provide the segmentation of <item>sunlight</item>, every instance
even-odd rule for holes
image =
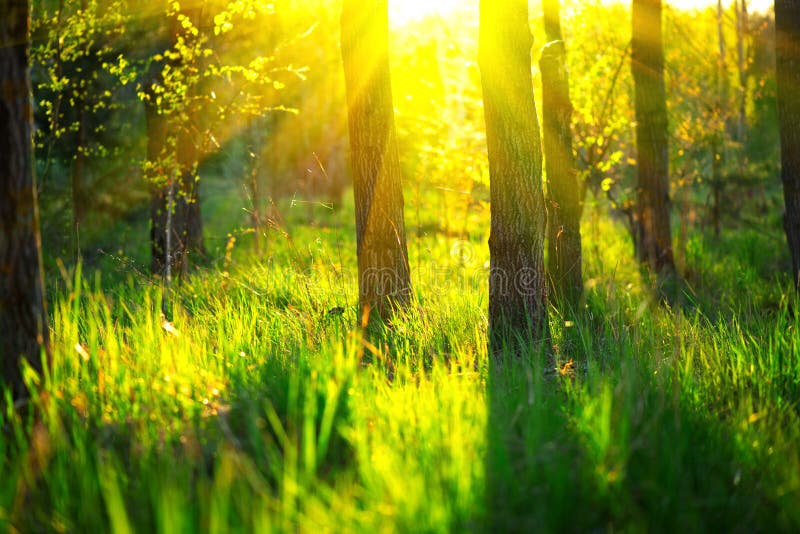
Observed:
[[[666,4],[667,4],[675,8],[687,10],[698,8],[702,9],[707,6],[716,5],[716,0],[666,0]],[[766,12],[772,4],[773,0],[751,0],[746,3],[748,8],[752,12]],[[727,7],[731,2],[726,0],[722,3]]]
[[[414,20],[418,20],[430,15],[443,15],[454,10],[460,4],[466,3],[463,0],[396,0],[390,2],[389,10],[390,12],[390,19],[393,25],[403,25]]]
[[[432,15],[444,16],[458,8],[466,5],[477,6],[478,0],[395,0],[390,2],[389,11],[392,24],[398,26]],[[675,8],[684,10],[699,9],[717,4],[717,0],[665,0],[665,4]],[[773,0],[749,0],[748,9],[752,12],[765,12],[771,7]],[[628,4],[630,0],[601,0],[605,3],[612,4],[623,2]],[[732,1],[725,0],[724,3],[727,7]],[[563,4],[568,5],[571,1],[565,0]]]
[[[800,150],[800,83],[795,51],[800,49],[798,0],[1,0],[0,58],[0,532],[80,531],[528,531],[800,531],[800,238],[800,173],[791,172]]]

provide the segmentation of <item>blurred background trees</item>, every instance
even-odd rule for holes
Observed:
[[[35,1],[33,44],[36,140],[46,262],[83,256],[89,264],[140,266],[166,254],[148,241],[150,212],[165,214],[166,184],[175,184],[174,202],[208,219],[196,255],[206,248],[210,262],[222,256],[232,236],[256,240],[260,256],[268,259],[270,238],[282,230],[287,211],[314,226],[351,201],[344,82],[339,45],[340,1],[315,0],[301,3],[248,1],[167,3],[130,0],[86,0],[82,2]],[[692,280],[692,239],[745,229],[780,225],[782,194],[776,184],[778,156],[773,13],[751,3],[720,1],[684,9],[684,3],[663,2],[664,77],[668,124],[672,243],[677,270]],[[423,17],[395,18],[390,27],[390,51],[397,134],[406,200],[406,222],[410,236],[439,235],[443,243],[455,240],[485,242],[488,238],[489,178],[477,51],[478,25],[477,2],[465,1],[452,9]],[[634,87],[631,66],[631,5],[626,2],[562,0],[561,19],[573,112],[571,122],[579,201],[584,206],[584,255],[592,251],[592,219],[609,214],[635,235],[637,153],[635,139]],[[529,16],[534,35],[533,76],[536,99],[541,103],[540,49],[547,41],[540,2],[532,2]],[[412,271],[422,251],[410,240]],[[166,138],[148,142],[148,124]],[[471,259],[454,249],[454,262],[467,265]],[[177,231],[175,243],[188,242],[189,229]]]

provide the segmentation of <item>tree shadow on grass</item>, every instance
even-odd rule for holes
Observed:
[[[800,515],[775,486],[787,476],[775,470],[762,453],[754,452],[731,425],[691,402],[692,392],[675,389],[622,347],[616,355],[618,361],[601,372],[598,365],[590,362],[575,376],[547,373],[538,363],[542,359],[492,361],[488,384],[490,409],[488,427],[486,530],[493,531],[594,531],[598,530],[713,531],[787,531],[800,526]]]
[[[147,413],[106,421],[100,407],[89,406],[78,408],[64,399],[37,400],[45,420],[36,427],[31,419],[11,421],[0,416],[0,426],[9,430],[0,437],[0,462],[5,475],[0,481],[0,527],[29,531],[92,531],[127,526],[136,531],[174,530],[192,532],[218,528],[245,531],[257,530],[259,520],[284,513],[274,524],[289,524],[297,519],[293,512],[277,508],[291,501],[294,511],[302,508],[301,500],[312,497],[318,482],[330,482],[355,462],[352,446],[340,432],[341,425],[349,420],[348,389],[355,369],[333,350],[322,350],[325,357],[311,363],[307,355],[265,359],[256,365],[233,369],[223,403],[211,409],[197,410],[188,405],[185,413],[176,403],[174,412],[163,406],[161,426],[150,419]],[[154,408],[139,404],[141,410]]]
[[[288,359],[267,359],[255,369],[232,373],[229,391],[230,406],[223,417],[222,424],[231,437],[255,463],[267,478],[276,482],[284,471],[286,462],[297,461],[297,470],[322,480],[332,481],[337,473],[351,466],[355,456],[351,445],[339,431],[340,424],[349,419],[348,393],[355,368],[329,354],[323,354],[311,361],[308,356],[299,355]]]

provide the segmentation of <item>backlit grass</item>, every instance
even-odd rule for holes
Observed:
[[[468,229],[462,241],[427,230],[409,244],[417,301],[381,335],[365,340],[357,327],[354,242],[348,207],[338,212],[323,210],[315,225],[304,225],[291,214],[268,235],[266,253],[256,258],[247,232],[220,233],[215,261],[166,295],[156,283],[107,258],[103,274],[77,269],[50,277],[54,360],[49,376],[29,378],[44,386],[33,402],[38,410],[0,415],[0,529],[26,531],[316,531],[611,530],[796,530],[800,525],[800,341],[798,307],[781,295],[786,286],[763,235],[735,233],[716,246],[693,234],[687,247],[688,277],[682,300],[671,309],[656,304],[633,261],[623,229],[601,217],[586,227],[587,306],[567,319],[551,312],[555,366],[540,354],[499,364],[487,361],[485,263],[489,255],[480,227]],[[170,317],[161,316],[163,298]]]

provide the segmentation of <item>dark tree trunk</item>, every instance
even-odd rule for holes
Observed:
[[[73,243],[76,259],[80,258],[80,227],[84,219],[85,207],[85,196],[83,191],[86,157],[86,130],[87,114],[86,110],[87,102],[86,88],[81,88],[75,96],[75,107],[78,111],[78,129],[76,133],[76,151],[71,172],[71,178]],[[87,8],[87,0],[81,0],[80,4],[81,10],[85,12]]]
[[[578,310],[583,289],[580,221],[582,210],[582,200],[573,158],[571,123],[572,106],[570,99],[565,47],[561,37],[559,0],[545,0],[543,4],[545,25],[548,43],[543,49],[540,64],[543,93],[543,135],[548,198],[548,269],[557,303],[562,306],[564,312]]]
[[[668,141],[668,125],[664,76],[664,59],[662,39],[662,9],[661,0],[633,0],[632,67],[635,87],[636,141],[638,156],[637,195],[635,241],[639,261],[660,275],[672,277],[675,272],[671,235],[670,220]]]
[[[800,122],[800,3],[795,0],[775,0],[775,18],[777,38],[776,60],[778,91],[778,107],[779,115],[782,162],[781,177],[784,191],[785,207],[784,226],[792,258],[792,274],[796,289],[800,292],[800,130],[798,126]]]
[[[189,259],[205,257],[199,188],[199,180],[198,169],[200,157],[194,134],[191,129],[191,123],[182,126],[178,133],[177,149],[178,173],[180,178],[175,199],[175,210],[173,218],[173,229],[174,235],[173,244],[179,273],[188,273]]]
[[[202,231],[202,223],[199,200],[197,194],[197,179],[193,173],[181,173],[173,185],[153,189],[151,199],[151,250],[152,254],[151,273],[165,276],[167,257],[169,251],[171,276],[181,276],[188,273],[191,257],[205,257],[205,252]],[[167,232],[169,232],[169,248],[167,244]]]
[[[725,179],[724,175],[726,156],[726,146],[729,123],[727,107],[729,102],[729,86],[727,60],[727,49],[724,34],[724,9],[722,0],[717,0],[717,27],[718,49],[717,72],[717,93],[716,112],[719,124],[713,139],[712,150],[712,177],[711,181],[712,199],[712,221],[715,237],[719,239],[721,232],[721,210],[722,198],[725,185]]]
[[[80,227],[84,217],[84,197],[83,188],[85,169],[86,119],[85,104],[83,100],[79,99],[77,103],[78,110],[78,129],[76,139],[76,152],[71,173],[71,182],[73,226],[73,241],[76,257],[80,256]]]
[[[165,168],[160,169],[165,172],[166,184],[151,186],[151,273],[165,276],[168,256],[170,259],[170,275],[180,276],[188,273],[190,257],[205,257],[198,187],[198,181],[194,165],[184,162],[171,169]],[[149,134],[155,134],[154,129],[161,127],[153,122],[165,121],[162,116],[155,116],[151,110],[147,113]],[[159,138],[157,133],[153,138],[148,139],[148,153],[152,149],[158,149],[157,143]]]
[[[352,167],[354,179],[359,285],[359,298],[362,314],[371,312],[374,317],[384,320],[388,318],[394,306],[405,306],[411,296],[411,288],[404,220],[401,174],[394,122],[393,105],[388,53],[388,0],[344,0],[341,21],[341,41],[347,98]]]
[[[739,84],[738,113],[736,135],[737,141],[740,145],[740,155],[739,159],[740,169],[740,174],[743,174],[745,161],[747,137],[747,121],[746,117],[747,101],[747,90],[749,70],[748,63],[746,41],[749,31],[749,21],[747,0],[737,0],[735,4],[736,10],[737,38],[737,51]]]
[[[0,374],[0,379],[10,388],[14,400],[28,396],[23,380],[20,365],[24,359],[36,370],[41,372],[47,358],[48,334],[44,297],[36,192],[33,168],[31,84],[29,74],[30,5],[27,0],[0,0],[0,94]]]
[[[190,256],[205,257],[197,175],[198,149],[189,124],[176,124],[172,116],[159,113],[155,93],[151,88],[160,81],[159,67],[154,65],[147,90],[151,97],[145,101],[145,112],[148,138],[147,147],[147,158],[149,163],[151,187],[151,273],[169,278],[174,275],[180,276],[188,272]]]
[[[479,59],[482,83],[491,184],[490,189],[491,211],[489,304],[489,339],[491,352],[498,355],[505,346],[519,352],[523,344],[541,340],[547,336],[547,286],[544,269],[544,245],[546,218],[542,181],[542,150],[531,76],[531,49],[533,41],[528,22],[528,0],[480,0],[480,16]]]
[[[159,78],[153,73],[147,87],[149,97],[145,102],[145,112],[147,139],[147,178],[149,182],[151,199],[150,211],[151,273],[157,275],[164,275],[166,266],[167,249],[166,245],[167,203],[170,174],[165,156],[167,152],[166,116],[160,114],[152,88]]]

